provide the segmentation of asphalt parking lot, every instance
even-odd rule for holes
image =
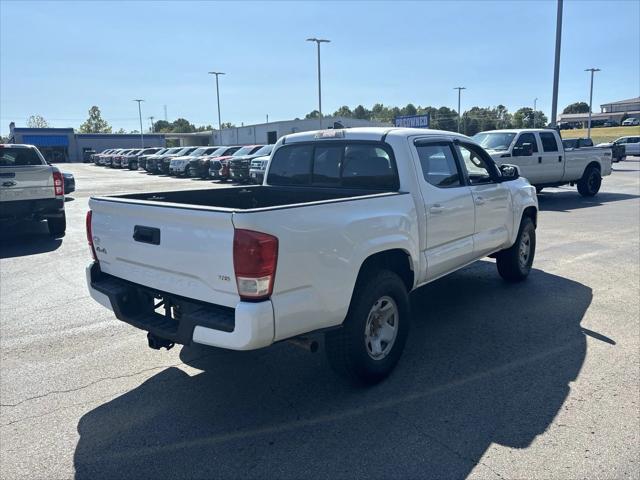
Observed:
[[[406,351],[394,374],[385,382],[368,390],[352,387],[333,375],[322,353],[311,354],[285,343],[255,352],[232,352],[201,348],[148,349],[144,333],[118,321],[88,296],[83,269],[90,258],[83,221],[89,195],[148,190],[217,187],[210,181],[171,178],[80,164],[63,165],[63,170],[75,173],[77,189],[66,202],[68,229],[64,239],[50,240],[44,224],[3,227],[0,233],[0,477],[4,479],[244,477],[259,478],[640,478],[640,399],[640,157],[616,165],[596,198],[584,200],[572,187],[547,189],[539,196],[538,248],[531,277],[520,285],[503,284],[491,260],[485,260],[412,293],[414,320]]]

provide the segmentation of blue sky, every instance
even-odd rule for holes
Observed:
[[[144,98],[143,115],[163,118],[163,105],[167,105],[169,121],[181,116],[197,124],[217,124],[214,79],[205,72],[212,70],[228,72],[220,82],[222,119],[237,124],[263,122],[267,113],[272,120],[300,117],[317,107],[316,47],[304,40],[313,35],[333,40],[322,48],[324,114],[330,113],[341,105],[408,104],[457,107],[456,85],[468,87],[463,94],[463,108],[504,104],[512,111],[531,104],[538,96],[538,107],[549,115],[551,106],[556,5],[554,0],[481,2],[253,2],[16,2],[0,0],[0,132],[6,135],[11,119],[20,127],[31,114],[42,114],[54,127],[77,127],[83,122],[91,105],[98,105],[113,128],[139,129],[135,98]],[[640,95],[640,1],[566,1],[564,7],[563,41],[558,108],[575,101],[588,101],[589,75],[583,69],[593,66],[601,68],[595,79],[594,105]]]

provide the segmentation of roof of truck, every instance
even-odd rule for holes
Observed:
[[[489,133],[489,132],[493,133],[495,132],[510,133],[533,132],[552,132],[557,130],[550,128],[525,128],[517,129],[511,128],[513,129],[500,129],[483,131],[477,133]]]
[[[364,140],[374,140],[378,141],[387,136],[399,136],[403,137],[416,136],[441,136],[469,138],[461,134],[449,131],[415,128],[389,127],[354,127],[356,128],[335,129],[331,129],[301,132],[288,135],[284,137],[284,143],[300,142],[305,141],[339,139]]]

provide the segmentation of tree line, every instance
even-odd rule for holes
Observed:
[[[393,123],[395,117],[430,114],[430,128],[457,132],[459,120],[461,133],[472,135],[481,131],[506,128],[518,128],[541,127],[549,124],[546,115],[540,110],[534,111],[529,107],[522,107],[512,113],[503,105],[492,107],[483,107],[475,106],[465,111],[459,119],[457,111],[448,107],[416,106],[410,103],[403,107],[382,105],[382,103],[376,103],[370,108],[358,105],[352,109],[346,105],[341,106],[331,116],[337,116],[389,123]],[[148,130],[155,133],[189,133],[214,130],[211,125],[197,126],[182,117],[173,121],[159,120],[153,123],[153,127]],[[78,129],[80,133],[140,133],[137,129],[128,132],[121,128],[114,132],[110,124],[102,118],[99,106],[92,106],[88,112],[88,118]],[[563,114],[586,113],[590,110],[586,102],[576,102],[564,107]],[[31,115],[27,121],[28,128],[48,128],[50,123],[40,115]],[[308,119],[318,118],[320,114],[316,109],[304,116]],[[228,122],[221,125],[224,129],[236,126]]]
[[[536,126],[540,127],[547,125],[548,120],[545,114],[539,110],[535,112],[529,107],[520,108],[512,114],[503,104],[495,107],[481,107],[475,106],[464,112],[460,120],[460,131],[467,135],[473,135],[481,131],[506,128],[526,128]],[[338,116],[382,122],[392,123],[397,116],[408,116],[430,114],[430,128],[451,131],[458,131],[458,114],[455,110],[448,107],[416,106],[410,103],[403,107],[387,106],[377,102],[369,109],[360,104],[352,109],[346,105],[333,112],[333,116]],[[319,118],[319,112],[315,110],[305,116],[305,118]]]

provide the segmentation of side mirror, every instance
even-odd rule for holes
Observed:
[[[512,156],[531,156],[533,153],[533,147],[531,143],[524,143],[520,146],[515,146],[513,149]]]
[[[519,178],[519,172],[517,166],[508,164],[502,164],[499,168],[501,175],[501,179],[504,183],[504,181],[510,181]]]

